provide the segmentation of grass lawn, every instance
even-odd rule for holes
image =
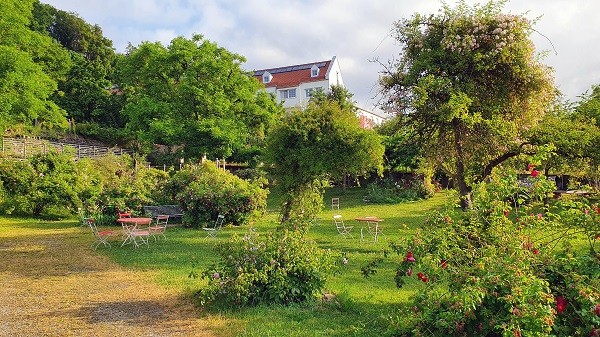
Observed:
[[[326,290],[337,295],[337,301],[330,303],[317,303],[289,306],[261,306],[254,308],[231,308],[217,312],[213,310],[202,310],[205,316],[219,315],[231,323],[216,334],[226,336],[379,336],[387,329],[386,318],[393,314],[395,308],[409,296],[409,291],[397,289],[394,285],[392,263],[386,265],[375,275],[365,280],[359,269],[368,261],[381,255],[381,251],[392,241],[406,236],[422,223],[427,213],[444,205],[450,197],[448,192],[439,193],[429,200],[391,205],[366,204],[362,200],[364,189],[357,188],[339,189],[334,188],[327,191],[324,198],[326,207],[319,216],[319,221],[309,230],[309,236],[317,242],[319,246],[347,256],[349,261],[340,274],[331,276],[326,285]],[[226,227],[218,235],[217,239],[206,238],[204,231],[184,228],[168,228],[166,240],[151,242],[150,246],[137,249],[127,246],[122,248],[114,244],[112,249],[98,248],[99,254],[105,254],[121,265],[138,270],[158,271],[155,282],[167,288],[180,291],[188,296],[201,287],[204,281],[188,277],[192,270],[200,271],[204,267],[215,261],[217,257],[212,248],[215,243],[226,241],[234,235],[242,235],[249,229],[245,227]],[[381,224],[384,234],[377,243],[370,238],[360,241],[360,223],[353,218],[361,216],[375,216],[385,219]],[[275,229],[278,212],[276,196],[271,196],[268,214],[253,226],[260,234]],[[337,233],[333,220],[333,214],[342,214],[347,225],[354,226],[352,232],[355,237],[346,239]],[[329,203],[332,196],[340,197],[340,210],[330,210]]]

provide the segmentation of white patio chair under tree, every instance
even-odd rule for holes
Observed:
[[[219,214],[213,226],[214,227],[203,227],[203,230],[206,231],[207,235],[206,237],[216,238],[218,233],[221,229],[223,225],[224,220],[224,216],[220,214]]]
[[[333,197],[331,203],[331,209],[334,210],[339,210],[340,208],[340,202],[339,197]]]
[[[160,235],[164,238],[166,239],[165,233],[167,226],[169,218],[169,215],[157,215],[155,221],[155,223],[150,225],[148,228],[149,231],[156,241],[158,235]]]
[[[335,225],[338,232],[341,235],[345,238],[349,237],[347,236],[353,237],[351,233],[353,226],[346,226],[344,223],[342,216],[338,214],[333,216]]]

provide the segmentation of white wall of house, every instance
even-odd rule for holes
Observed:
[[[326,76],[326,78],[329,82],[329,87],[332,85],[338,85],[345,86],[342,78],[340,66],[336,56],[335,55],[332,59],[331,65]]]
[[[299,86],[293,87],[282,87],[276,88],[267,86],[266,91],[275,95],[278,101],[283,102],[283,106],[286,108],[299,107],[305,107],[308,103],[310,97],[307,93],[307,91],[314,90],[320,88],[327,93],[330,89],[332,85],[338,85],[345,86],[342,78],[341,71],[337,57],[334,56],[328,69],[321,68],[320,71],[328,71],[325,75],[325,80],[319,81],[301,83]],[[290,95],[295,91],[295,95]]]

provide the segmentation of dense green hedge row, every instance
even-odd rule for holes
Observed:
[[[185,211],[184,224],[198,226],[214,219],[219,214],[225,215],[227,222],[236,225],[242,225],[251,220],[253,215],[265,211],[267,192],[257,185],[246,181],[233,175],[227,171],[217,169],[215,164],[209,161],[197,167],[189,166],[176,173],[172,171],[168,172],[136,165],[136,159],[128,156],[117,156],[111,155],[96,159],[86,159],[75,161],[69,154],[49,153],[35,156],[25,161],[16,161],[10,158],[0,158],[0,213],[49,218],[62,218],[78,213],[85,215],[93,215],[103,220],[108,224],[113,221],[117,210],[128,209],[138,214],[143,214],[143,205],[164,204],[179,204]]]

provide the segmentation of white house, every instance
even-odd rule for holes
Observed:
[[[279,101],[283,102],[285,108],[306,106],[312,92],[317,89],[321,89],[327,93],[332,85],[339,85],[344,86],[340,68],[337,58],[334,56],[331,60],[283,67],[258,70],[254,70],[254,76],[264,84],[267,92],[275,94]]]
[[[376,126],[379,125],[390,117],[381,111],[375,112],[376,111],[371,111],[358,107],[356,114],[359,118],[361,127],[365,129],[371,129]]]

